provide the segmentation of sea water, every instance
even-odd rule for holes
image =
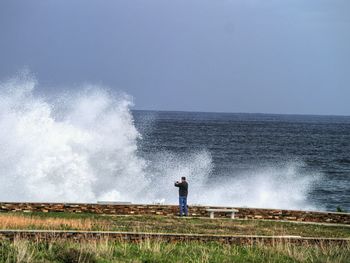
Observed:
[[[197,186],[190,193],[195,202],[255,207],[275,207],[299,209],[314,209],[335,211],[337,207],[350,210],[350,117],[338,116],[279,115],[267,114],[164,112],[133,111],[137,127],[144,137],[139,143],[139,150],[144,158],[150,160],[149,169],[160,178],[169,178],[171,173],[176,177],[184,175]]]
[[[69,91],[52,96],[44,95],[37,91],[35,79],[28,77],[16,77],[0,83],[0,201],[74,202],[125,201],[137,203],[156,203],[177,204],[177,190],[174,186],[174,181],[185,175],[189,183],[189,204],[200,204],[276,208],[323,210],[334,210],[338,207],[350,210],[350,117],[251,114],[170,112],[144,111],[132,110],[133,104],[130,96],[96,86],[86,85],[75,91]]]

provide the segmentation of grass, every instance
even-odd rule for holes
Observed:
[[[203,243],[192,241],[173,243],[158,240],[145,240],[138,243],[128,243],[124,241],[114,241],[106,239],[94,240],[85,240],[77,242],[71,240],[31,241],[17,238],[13,241],[0,240],[0,262],[102,262],[255,262],[350,262],[350,244],[345,246],[329,245],[297,245],[278,243],[267,245],[262,243],[255,245],[231,245],[212,242]],[[343,237],[350,238],[350,226],[306,224],[287,222],[252,220],[211,219],[207,218],[186,218],[155,216],[118,216],[90,214],[64,213],[29,213],[17,212],[15,213],[0,213],[0,229],[32,229],[65,230],[118,231],[179,233],[220,234],[235,235],[295,235],[311,237]]]
[[[75,229],[88,230],[94,228],[95,223],[94,220],[88,219],[78,219],[56,218],[55,217],[49,218],[43,218],[35,216],[29,216],[5,214],[6,215],[0,215],[0,225],[2,229],[45,229],[52,230],[57,229],[68,230]]]
[[[267,221],[255,220],[243,220],[217,219],[213,220],[205,218],[186,218],[155,216],[108,216],[93,214],[59,213],[0,213],[0,229],[37,229],[60,230],[80,230],[103,231],[121,231],[163,233],[187,233],[210,234],[243,235],[295,235],[307,237],[335,237],[350,238],[350,226],[307,224],[288,222]]]
[[[241,246],[220,244],[215,242],[207,243],[190,242],[174,243],[170,243],[146,240],[139,243],[129,243],[104,240],[76,243],[64,241],[56,241],[51,243],[37,242],[31,242],[24,240],[18,239],[12,242],[6,241],[0,242],[0,262],[108,262],[340,262],[350,262],[350,247],[329,246],[325,247],[288,245],[284,245],[280,244],[272,246],[257,245],[253,246]]]

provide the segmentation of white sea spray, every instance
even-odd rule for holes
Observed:
[[[195,151],[181,154],[167,151],[141,157],[138,152],[138,142],[142,137],[135,127],[133,117],[130,111],[132,101],[129,96],[121,94],[116,95],[103,88],[96,86],[82,86],[79,92],[69,92],[53,99],[35,95],[36,82],[34,78],[22,76],[0,83],[0,201],[94,202],[98,200],[117,201],[130,201],[136,203],[150,203],[160,201],[166,203],[177,203],[177,194],[173,182],[183,176],[187,176],[190,186],[189,203],[278,208],[312,209],[307,197],[319,175],[300,173],[298,167],[302,164],[295,162],[243,174],[234,174],[220,178],[213,178],[213,162],[209,150]]]

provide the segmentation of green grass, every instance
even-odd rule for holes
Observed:
[[[350,262],[350,245],[343,246],[329,245],[296,245],[279,243],[267,245],[262,244],[252,245],[231,245],[212,242],[203,243],[191,241],[172,243],[156,240],[147,240],[137,243],[127,243],[122,241],[102,240],[93,241],[89,240],[79,242],[58,240],[48,242],[17,239],[13,241],[0,241],[0,262],[137,262],[311,262]],[[306,224],[287,222],[252,220],[211,219],[207,218],[185,218],[158,216],[118,216],[78,213],[21,213],[0,213],[0,229],[26,229],[89,230],[147,232],[216,234],[237,235],[296,235],[312,237],[343,237],[350,238],[350,226]]]
[[[286,245],[265,246],[261,245],[251,246],[241,246],[220,244],[215,242],[207,243],[190,242],[174,243],[169,243],[146,240],[140,243],[110,242],[106,241],[84,242],[78,243],[59,241],[50,243],[38,242],[31,242],[24,240],[15,240],[14,242],[4,241],[0,243],[0,262],[107,262],[340,262],[350,262],[350,247],[343,247],[335,246],[325,247]]]
[[[350,238],[350,226],[308,224],[289,222],[266,221],[256,220],[240,220],[199,218],[186,218],[155,216],[108,216],[93,214],[59,213],[0,213],[0,229],[46,229],[69,230],[115,231],[149,232],[176,233],[220,234],[233,235],[294,235],[306,237],[335,237]],[[24,220],[24,223],[16,225],[15,222]],[[7,218],[6,222],[3,220]]]

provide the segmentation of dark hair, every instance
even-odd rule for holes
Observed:
[[[186,180],[186,177],[181,177],[182,180]]]

